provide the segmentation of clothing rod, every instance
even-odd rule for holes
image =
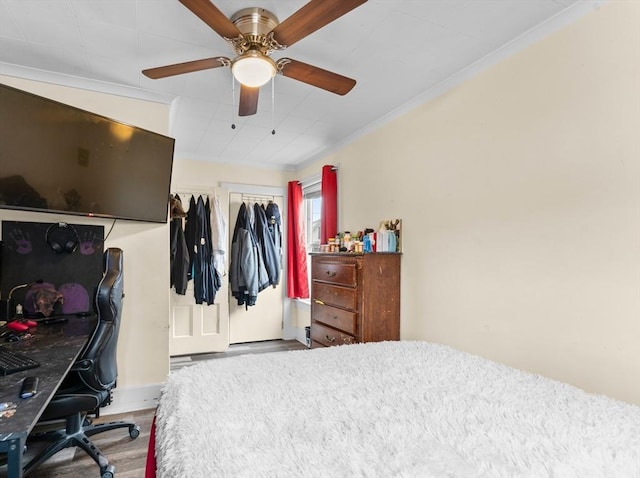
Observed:
[[[273,201],[275,196],[263,195],[242,194],[242,201],[252,201],[256,202]]]
[[[214,195],[215,193],[216,192],[212,189],[194,189],[192,190],[185,190],[172,192],[173,195],[186,196],[207,195]]]

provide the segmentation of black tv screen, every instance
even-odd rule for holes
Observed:
[[[166,222],[175,142],[172,138],[123,123],[42,97],[0,84],[0,208],[39,211],[153,222]]]

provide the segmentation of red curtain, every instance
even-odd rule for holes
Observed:
[[[321,195],[322,199],[321,218],[321,243],[325,245],[330,237],[335,237],[337,230],[337,175],[333,165],[326,165],[322,167],[321,186]]]
[[[292,298],[309,298],[309,289],[307,267],[307,255],[305,243],[305,236],[303,220],[303,194],[301,185],[296,181],[288,182],[287,235],[287,297]]]

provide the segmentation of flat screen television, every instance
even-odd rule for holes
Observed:
[[[168,205],[175,139],[123,123],[5,85],[0,84],[0,208],[50,212],[163,223],[167,221]]]

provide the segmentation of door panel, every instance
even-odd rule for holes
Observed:
[[[225,351],[228,347],[228,320],[222,316],[223,305],[217,302],[212,305],[202,304],[195,304],[192,281],[190,281],[185,296],[181,296],[172,291],[172,304],[170,351],[170,356]],[[222,295],[218,290],[216,301],[226,298],[226,294]]]
[[[247,308],[237,305],[237,300],[229,293],[229,331],[231,344],[268,340],[283,339],[283,317],[284,303],[282,277],[280,283],[277,287],[270,287],[260,292],[255,305]],[[238,212],[244,197],[253,198],[246,201],[252,208],[257,196],[248,196],[238,193],[230,193],[229,198],[230,235],[229,239],[230,243]],[[282,216],[283,210],[283,196],[276,196],[272,199],[278,206]]]

